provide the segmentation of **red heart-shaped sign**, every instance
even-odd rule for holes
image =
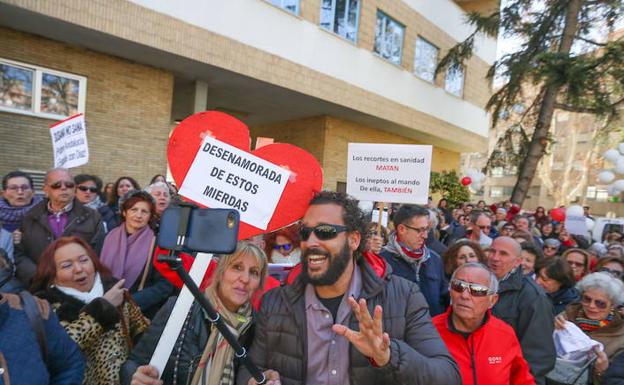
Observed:
[[[288,181],[266,230],[241,222],[239,232],[239,239],[246,239],[252,236],[273,231],[291,224],[300,219],[304,214],[310,200],[322,187],[322,169],[317,160],[308,152],[293,145],[281,143],[274,143],[250,152],[256,156],[291,171],[291,176]],[[174,130],[169,141],[167,154],[171,172],[178,188],[182,185],[206,135],[245,151],[249,153],[251,139],[246,125],[232,116],[216,111],[209,111],[192,115],[181,122]],[[251,204],[262,204],[262,202],[251,202]]]

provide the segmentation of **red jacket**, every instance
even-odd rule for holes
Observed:
[[[433,323],[459,367],[463,385],[534,385],[535,381],[524,358],[514,330],[508,325],[488,312],[488,319],[485,324],[465,338],[462,334],[449,328],[449,319],[452,310],[450,306],[446,313],[441,314],[433,318]]]

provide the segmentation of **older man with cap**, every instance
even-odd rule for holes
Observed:
[[[25,216],[20,230],[22,234],[22,240],[15,248],[16,276],[27,286],[34,275],[39,257],[48,245],[60,237],[74,235],[83,238],[98,252],[101,248],[104,236],[104,229],[100,214],[96,211],[82,205],[75,197],[75,181],[67,169],[58,168],[47,171],[44,188],[47,198],[32,208]]]
[[[524,276],[520,267],[521,261],[521,246],[517,241],[509,237],[502,236],[495,239],[487,252],[488,265],[499,281],[499,299],[493,309],[493,314],[512,326],[520,343],[524,357],[527,361],[537,384],[541,385],[545,384],[545,375],[554,367],[556,354],[552,336],[554,328],[554,312],[553,307],[543,290],[535,281]]]
[[[494,273],[481,263],[467,263],[457,268],[451,277],[450,286],[451,307],[445,313],[434,317],[433,321],[447,347],[459,366],[463,385],[487,384],[492,385],[529,385],[535,383],[527,363],[523,357],[521,348],[513,329],[509,325],[492,315],[490,310],[498,300],[498,281]]]

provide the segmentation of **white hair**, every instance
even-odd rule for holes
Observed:
[[[170,193],[170,191],[169,187],[166,183],[162,182],[156,182],[144,188],[144,191],[151,194],[153,190],[157,189],[161,189],[169,193]]]
[[[607,296],[614,306],[618,306],[624,303],[624,282],[611,276],[610,274],[602,272],[597,272],[585,276],[575,285],[581,294],[590,289],[597,289],[603,291],[606,296]]]
[[[59,168],[54,168],[50,169],[46,172],[45,181],[46,184],[49,180],[49,176],[53,173],[58,172],[62,172],[67,174],[68,175],[73,179],[73,176],[67,168],[57,167]]]

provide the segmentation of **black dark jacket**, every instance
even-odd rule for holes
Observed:
[[[601,381],[601,385],[620,385],[624,384],[624,352],[620,353],[610,360],[608,368],[603,376]]]
[[[432,250],[429,250],[430,254],[430,258],[421,264],[417,277],[414,265],[407,262],[400,257],[384,248],[379,254],[391,266],[393,274],[409,281],[414,282],[418,285],[428,304],[431,317],[435,316],[444,312],[448,301],[448,284],[444,270],[444,265],[440,256]]]
[[[361,297],[367,300],[368,311],[372,314],[374,307],[381,304],[383,311],[383,327],[390,337],[390,361],[385,367],[374,368],[367,358],[351,345],[349,352],[350,365],[349,369],[350,383],[360,385],[416,385],[433,384],[440,385],[461,384],[461,379],[456,365],[432,323],[425,300],[415,284],[391,274],[390,267],[383,277],[378,277],[367,263],[359,262],[362,275]],[[253,362],[263,370],[270,369],[278,371],[283,385],[300,385],[305,383],[307,366],[307,325],[305,307],[305,285],[300,275],[291,285],[276,288],[266,293],[257,319],[255,336],[250,352]],[[247,385],[250,376],[245,367],[240,366],[236,381],[237,385]],[[357,318],[351,315],[348,326],[353,330],[359,330]]]
[[[138,290],[140,285],[143,273],[138,278],[129,290],[134,300],[140,308],[142,313],[151,320],[174,292],[174,286],[165,278],[161,274],[154,266],[154,264],[150,262],[147,275],[144,286],[142,290]]]
[[[580,302],[580,296],[577,290],[573,287],[561,289],[553,293],[548,293],[547,295],[551,301],[554,307],[554,313],[555,315],[559,314],[564,311],[567,305],[571,303]]]
[[[25,215],[20,230],[22,234],[22,241],[15,246],[16,277],[28,287],[35,273],[38,260],[45,248],[54,241],[55,237],[48,222],[47,198],[34,207]],[[67,224],[61,236],[77,236],[87,241],[98,255],[102,248],[104,236],[104,229],[101,218],[98,212],[82,205],[78,200],[74,198],[73,207],[69,212]]]
[[[194,302],[185,321],[184,325],[166,365],[161,377],[165,385],[181,385],[190,383],[210,336],[210,324],[207,320],[200,306]],[[120,372],[121,385],[130,385],[134,373],[138,367],[149,363],[175,304],[177,297],[171,297],[161,309],[153,320],[148,330],[144,333],[139,342],[131,352],[129,358],[123,365]],[[253,336],[254,324],[238,339],[242,346],[248,348]],[[239,361],[234,359],[235,368],[239,365]]]
[[[553,306],[542,289],[531,279],[523,276],[521,268],[517,268],[507,279],[500,282],[499,291],[499,299],[493,309],[493,314],[512,326],[520,342],[524,357],[530,366],[531,372],[536,380],[536,384],[541,385],[545,384],[545,375],[554,367],[556,354],[552,336],[554,329],[554,317]]]

